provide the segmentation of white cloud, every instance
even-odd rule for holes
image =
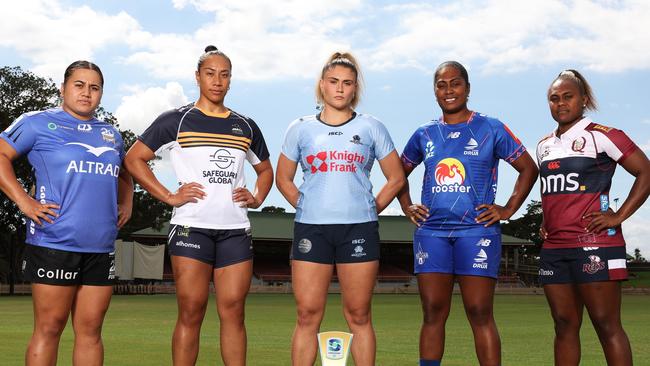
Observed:
[[[0,25],[0,46],[13,48],[19,55],[28,59],[34,63],[30,70],[37,74],[52,78],[56,81],[62,81],[63,70],[74,60],[85,59],[92,60],[97,51],[109,45],[122,42],[125,34],[137,33],[139,28],[137,21],[123,11],[115,15],[109,15],[97,12],[87,6],[63,7],[57,1],[39,0],[24,0],[3,4],[3,16]]]
[[[350,41],[340,41],[343,35],[350,36],[350,26],[356,22],[354,14],[361,6],[360,1],[346,1],[342,0],[305,2],[286,0],[271,2],[261,0],[244,2],[232,0],[218,1],[176,0],[172,3],[178,10],[192,4],[198,11],[214,13],[214,21],[201,26],[190,34],[157,34],[140,35],[129,40],[131,46],[140,49],[123,60],[127,64],[138,65],[150,71],[154,76],[166,79],[186,78],[196,66],[197,59],[206,45],[213,44],[228,55],[233,62],[233,77],[248,80],[264,80],[299,77],[314,77],[327,56],[337,50],[347,50],[351,48]]]
[[[537,65],[570,64],[606,72],[650,68],[650,48],[638,45],[650,44],[650,34],[647,30],[647,24],[650,20],[650,2],[638,1],[621,1],[614,3],[580,0],[567,2],[559,0],[530,2],[522,1],[491,0],[486,2],[468,1],[457,2],[449,6],[431,7],[415,6],[391,7],[386,11],[396,12],[399,19],[397,29],[377,47],[369,50],[375,68],[382,69],[394,67],[430,67],[430,64],[453,58],[465,63],[481,65],[484,71],[503,70],[516,71],[533,67]]]
[[[629,254],[633,254],[635,248],[640,248],[642,254],[645,258],[650,260],[650,242],[646,239],[650,237],[650,227],[648,224],[650,220],[647,210],[641,209],[623,223],[623,232],[626,242],[626,250]]]
[[[132,90],[132,94],[122,97],[121,103],[116,109],[115,114],[122,128],[130,129],[137,134],[142,133],[153,121],[158,115],[165,111],[188,103],[188,99],[184,92],[183,88],[179,83],[173,82],[169,82],[163,87],[152,87],[144,89],[137,86],[124,88]]]

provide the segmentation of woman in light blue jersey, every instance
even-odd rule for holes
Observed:
[[[361,78],[358,65],[352,54],[336,52],[332,55],[322,69],[321,76],[316,87],[316,97],[322,107],[320,113],[295,120],[288,128],[278,163],[276,178],[278,189],[296,210],[293,245],[291,250],[292,266],[292,284],[297,306],[297,320],[292,341],[292,365],[313,365],[316,359],[317,335],[324,313],[328,288],[335,268],[341,288],[345,319],[354,337],[351,350],[356,365],[374,365],[376,342],[371,320],[371,298],[379,265],[379,241],[377,215],[389,204],[405,182],[399,159],[391,139],[384,125],[372,116],[355,112],[361,91]],[[374,198],[368,175],[375,160],[378,160],[387,181]],[[303,183],[298,187],[292,182],[299,164],[303,173]]]
[[[18,207],[27,219],[27,235],[23,266],[24,276],[31,284],[34,313],[34,330],[24,358],[27,365],[56,365],[59,340],[70,315],[75,335],[73,358],[74,365],[98,365],[103,364],[102,325],[111,297],[114,278],[114,242],[118,230],[131,216],[133,184],[131,178],[121,166],[124,155],[124,147],[119,131],[112,126],[95,118],[95,113],[101,99],[104,81],[100,69],[90,61],[76,61],[66,69],[61,89],[62,107],[23,114],[0,135],[0,188]],[[35,193],[33,197],[27,194],[16,178],[11,161],[25,154],[33,167],[35,178]]]
[[[403,167],[407,176],[420,164],[425,166],[421,203],[413,204],[407,186],[399,193],[399,200],[405,214],[417,227],[414,234],[414,271],[417,276],[424,317],[420,335],[420,366],[439,366],[444,351],[445,323],[449,314],[454,283],[458,280],[466,313],[473,332],[478,362],[482,365],[501,365],[501,345],[493,313],[493,296],[501,258],[501,239],[499,221],[507,219],[518,210],[533,186],[538,170],[524,146],[500,120],[469,110],[467,105],[470,87],[467,71],[459,62],[449,61],[438,66],[434,75],[435,96],[443,116],[419,127],[410,139],[401,155]],[[503,207],[495,203],[499,160],[507,161],[519,174],[509,200]]]

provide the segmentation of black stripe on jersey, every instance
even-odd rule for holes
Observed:
[[[237,149],[245,152],[249,151],[247,147],[243,147],[239,145],[225,143],[219,142],[203,141],[181,142],[179,140],[179,145],[183,148],[213,146],[229,148]]]
[[[8,137],[12,139],[14,142],[15,143],[16,143],[18,139],[21,135],[23,131],[21,130],[19,131],[15,131],[9,134],[8,133]],[[14,137],[12,137],[13,133],[15,133],[16,132],[20,132]]]

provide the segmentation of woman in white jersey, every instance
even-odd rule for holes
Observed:
[[[382,123],[370,115],[358,114],[354,111],[361,93],[360,72],[357,62],[351,54],[337,52],[332,55],[322,69],[316,88],[316,97],[322,107],[320,113],[295,120],[288,128],[277,168],[277,186],[289,203],[297,209],[292,250],[292,284],[297,306],[297,320],[292,341],[292,365],[311,365],[315,362],[317,350],[317,334],[325,309],[327,292],[335,266],[341,289],[345,319],[354,337],[351,350],[356,365],[374,365],[376,342],[371,320],[371,298],[379,265],[379,241],[377,216],[391,201],[405,183],[400,161],[388,132]],[[387,180],[377,196],[373,197],[369,174],[376,158]],[[304,183],[298,189],[293,181],[299,162],[303,173]]]
[[[127,153],[125,164],[138,183],[159,200],[175,207],[170,224],[169,244],[178,302],[178,317],[172,340],[173,365],[193,365],[198,357],[200,329],[207,308],[210,279],[214,281],[220,326],[221,356],[225,365],[244,365],[246,361],[246,332],[244,322],[244,307],[251,280],[253,250],[247,208],[257,208],[262,204],[272,185],[273,175],[267,148],[260,130],[253,120],[225,107],[224,99],[230,86],[232,65],[230,59],[214,46],[208,46],[199,60],[195,75],[201,93],[197,102],[164,113],[157,118]],[[159,182],[147,165],[158,149],[168,149],[180,188],[172,193]],[[253,192],[246,189],[243,169],[245,160],[252,164],[257,176]]]

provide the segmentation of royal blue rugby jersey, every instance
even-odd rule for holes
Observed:
[[[296,222],[310,224],[347,224],[377,221],[376,207],[369,175],[375,159],[381,160],[395,149],[389,133],[381,122],[369,115],[355,113],[349,121],[337,126],[327,124],[319,119],[319,115],[305,116],[294,121],[288,126],[281,152],[289,159],[300,163],[303,174],[303,181],[299,188],[300,195],[296,209]]]
[[[522,144],[503,123],[496,119],[474,112],[468,121],[460,124],[446,124],[442,119],[436,120],[419,127],[409,140],[401,156],[403,163],[415,167],[421,163],[425,165],[421,197],[421,203],[430,208],[430,216],[417,230],[427,230],[433,236],[474,236],[500,234],[500,228],[498,223],[485,228],[483,223],[476,223],[475,219],[481,213],[474,209],[481,204],[494,204],[497,187],[498,163],[501,158],[510,163],[519,158],[526,150]]]
[[[179,184],[194,182],[201,184],[206,196],[197,202],[189,202],[173,210],[171,224],[182,225],[210,229],[237,229],[250,227],[246,207],[241,207],[231,199],[234,188],[245,187],[244,161],[248,160],[252,165],[256,165],[269,158],[269,153],[260,130],[254,121],[233,111],[229,111],[222,115],[211,115],[190,104],[179,108],[168,111],[159,116],[139,138],[146,145],[153,151],[161,149],[169,149],[172,164]]]
[[[0,135],[8,143],[21,155],[26,154],[35,174],[35,199],[42,203],[51,203],[59,205],[60,209],[54,211],[60,215],[50,224],[42,220],[42,227],[28,219],[26,243],[50,248],[76,252],[104,253],[113,251],[117,230],[118,177],[124,153],[123,141],[118,131],[110,124],[94,119],[86,121],[75,118],[60,108],[56,108],[43,111],[27,113],[21,116]]]

